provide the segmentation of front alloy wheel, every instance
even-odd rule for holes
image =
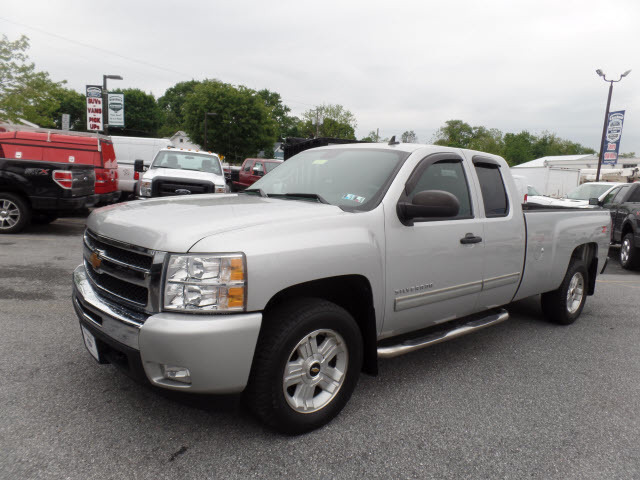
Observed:
[[[283,376],[283,388],[286,400],[290,407],[299,413],[313,413],[323,408],[336,397],[345,380],[348,363],[348,352],[344,341],[340,334],[332,330],[317,330],[302,338],[290,354]]]
[[[300,434],[323,426],[336,416],[346,404],[356,386],[362,364],[363,349],[361,332],[354,318],[343,308],[331,302],[315,298],[301,298],[289,300],[265,313],[261,330],[244,399],[253,412],[268,425],[284,433]]]

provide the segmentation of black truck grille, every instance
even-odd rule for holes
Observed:
[[[152,188],[152,196],[169,196],[187,194],[196,194],[213,193],[215,189],[214,185],[208,182],[193,182],[169,180],[158,179],[153,181]]]
[[[101,237],[86,229],[84,237],[84,263],[87,274],[97,293],[115,302],[140,311],[147,311],[151,308],[149,290],[152,279],[152,270],[159,279],[160,270],[153,270],[154,252]]]
[[[87,243],[90,249],[94,251],[97,249],[104,251],[108,256],[123,263],[144,269],[150,269],[153,261],[153,256],[135,252],[106,243],[101,240],[91,232],[87,231],[85,237],[85,243]]]
[[[85,262],[85,268],[90,279],[99,289],[99,292],[116,301],[120,299],[128,301],[142,307],[147,306],[148,293],[148,289],[117,278],[105,273],[97,273],[88,262]]]

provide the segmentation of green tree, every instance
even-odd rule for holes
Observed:
[[[354,115],[341,105],[333,104],[327,105],[320,105],[303,113],[299,128],[302,136],[316,137],[316,132],[318,137],[329,137],[349,139],[356,139],[355,134],[355,130],[357,123]]]
[[[7,36],[3,35],[0,41],[0,108],[1,114],[5,119],[15,122],[20,118],[48,127],[56,126],[53,120],[53,113],[59,106],[53,94],[64,82],[55,82],[50,79],[48,73],[36,71],[35,66],[29,59],[26,53],[29,47],[29,38],[23,35],[16,41],[9,41]]]
[[[634,152],[630,152],[626,153],[623,153],[619,155],[619,158],[634,158],[636,157],[636,153]],[[592,152],[595,153],[595,152],[596,151]]]
[[[467,148],[484,152],[491,153],[498,155],[502,155],[504,148],[504,144],[502,132],[497,129],[488,129],[482,126],[477,126],[472,128],[472,137],[469,142]]]
[[[516,165],[537,158],[533,153],[533,145],[537,138],[528,132],[524,130],[517,134],[510,133],[504,134],[504,156],[510,165]]]
[[[110,134],[115,135],[149,137],[157,137],[159,129],[163,122],[163,114],[153,95],[136,88],[112,90],[112,93],[124,93],[125,128],[110,127]]]
[[[461,148],[468,148],[472,138],[473,138],[473,128],[467,123],[460,120],[449,120],[445,122],[445,126],[442,127],[436,132],[433,143],[437,145],[447,146]]]
[[[62,128],[62,114],[70,114],[70,129],[77,131],[86,131],[86,100],[85,95],[70,89],[61,87],[53,92],[53,96],[58,104],[58,108],[53,113],[53,119],[56,128]]]
[[[405,131],[402,135],[400,140],[404,143],[418,143],[418,139],[417,136],[413,130],[409,131]]]
[[[257,95],[261,97],[269,110],[272,118],[278,125],[277,136],[279,140],[289,137],[299,136],[298,125],[300,121],[297,117],[289,115],[291,109],[287,106],[283,104],[280,94],[265,89],[257,91]]]
[[[200,82],[195,80],[191,80],[178,83],[166,90],[164,95],[159,98],[157,102],[164,115],[164,121],[158,133],[162,136],[171,136],[179,130],[184,130],[184,105],[188,95],[193,93],[194,89]]]
[[[184,105],[185,131],[193,141],[201,145],[206,149],[222,154],[232,162],[239,162],[248,157],[255,156],[259,151],[272,149],[276,138],[278,125],[272,117],[262,98],[254,91],[242,86],[238,87],[215,80],[205,80],[195,87],[193,94],[188,95]],[[208,118],[208,133],[206,146],[204,140],[204,118],[206,113],[216,113]]]

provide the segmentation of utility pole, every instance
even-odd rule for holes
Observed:
[[[599,69],[595,72],[603,78],[605,82],[609,82],[610,84],[607,102],[602,134],[599,153],[598,162],[597,172],[595,181],[598,182],[599,181],[604,152],[604,145],[606,134],[607,128],[613,87],[613,83],[620,82],[622,78],[627,76],[632,70],[628,70],[622,74],[618,80],[606,80],[606,74]]]

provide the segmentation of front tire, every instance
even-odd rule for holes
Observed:
[[[29,224],[31,217],[31,208],[27,201],[20,196],[9,193],[0,192],[0,234],[7,234],[16,233],[22,230]]]
[[[245,396],[245,400],[249,407],[263,422],[281,432],[291,434],[300,434],[323,426],[335,417],[346,404],[356,386],[362,364],[362,338],[357,323],[347,311],[335,304],[324,300],[310,298],[295,300],[274,309],[265,316],[265,326],[260,335]]]
[[[559,288],[551,292],[542,293],[541,302],[542,311],[549,320],[560,325],[568,325],[573,323],[580,315],[585,305],[587,293],[587,283],[588,275],[587,270],[583,262],[578,260],[572,260],[561,284]]]
[[[640,256],[638,250],[634,245],[634,237],[633,233],[627,233],[622,240],[620,251],[620,260],[621,266],[625,269],[632,270],[638,268],[639,258]]]

